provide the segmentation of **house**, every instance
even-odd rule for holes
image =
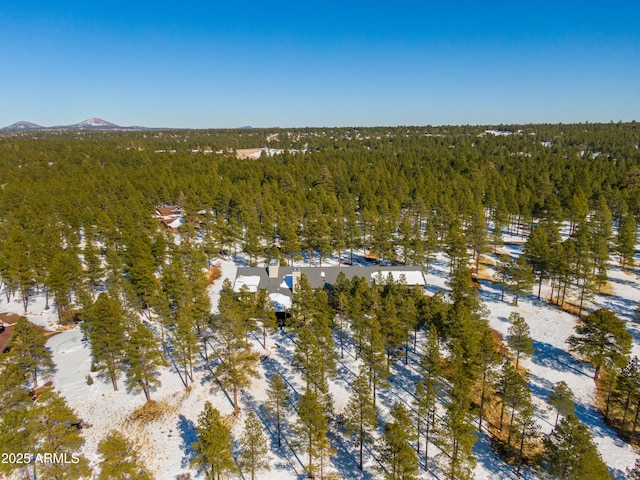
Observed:
[[[397,283],[401,281],[407,285],[424,287],[426,283],[423,272],[419,267],[405,266],[382,266],[365,267],[361,266],[299,267],[283,267],[279,265],[278,260],[272,260],[267,268],[261,267],[238,267],[234,284],[234,291],[240,291],[245,285],[251,293],[255,293],[261,290],[266,290],[277,311],[286,311],[292,306],[292,294],[302,274],[306,276],[312,289],[332,287],[341,271],[350,280],[357,276],[363,277],[371,284],[386,280],[390,274]]]
[[[0,355],[4,352],[7,347],[12,334],[13,329],[19,316],[15,314],[11,314],[2,313],[0,316]],[[13,321],[13,323],[8,323],[9,321]]]
[[[178,229],[184,222],[182,216],[182,211],[178,206],[172,205],[165,205],[156,207],[156,217],[161,224],[162,224],[168,229],[176,233]]]

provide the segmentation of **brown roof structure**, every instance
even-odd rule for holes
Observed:
[[[1,332],[0,333],[0,354],[4,352],[9,342],[12,332],[15,323],[19,317],[18,315],[14,314],[0,313],[0,326],[5,325],[2,327],[0,327]]]

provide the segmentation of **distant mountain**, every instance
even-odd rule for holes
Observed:
[[[139,126],[123,127],[99,118],[90,118],[76,124],[68,125],[58,125],[50,127],[41,126],[30,122],[22,121],[13,124],[0,130],[5,131],[32,131],[43,130],[47,131],[68,130],[115,130],[120,131],[151,130],[151,128],[143,127]]]
[[[90,118],[74,125],[68,127],[79,128],[122,128],[122,127],[107,121],[97,118]]]
[[[30,122],[24,121],[20,121],[13,124],[2,129],[3,130],[23,131],[32,130],[41,130],[45,128],[39,125]]]

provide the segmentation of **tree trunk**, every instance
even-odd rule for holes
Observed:
[[[359,447],[359,468],[362,472],[363,468],[363,439],[364,435],[362,423],[360,426]]]
[[[637,401],[636,406],[636,410],[634,418],[633,426],[631,435],[630,440],[631,441],[633,447],[633,441],[635,437],[636,430],[640,413],[640,397],[639,397],[635,400]]]
[[[280,412],[280,408],[279,404],[276,403],[276,415],[277,431],[278,447],[281,447],[281,429]]]
[[[537,294],[538,301],[541,297],[541,286],[543,278],[542,272],[540,274],[539,281],[538,296]]]
[[[148,383],[144,382],[143,385],[143,391],[145,395],[146,399],[147,402],[151,402],[150,389]]]
[[[598,381],[600,373],[602,367],[599,365],[598,364],[595,368],[594,379],[594,381]]]

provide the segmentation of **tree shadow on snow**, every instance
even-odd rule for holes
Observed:
[[[490,475],[488,478],[495,479],[512,479],[517,478],[513,467],[509,466],[506,462],[499,457],[491,447],[491,441],[490,436],[483,432],[475,432],[478,439],[475,443],[472,452],[476,459],[477,464],[482,466]]]
[[[332,445],[335,449],[336,453],[331,462],[338,472],[340,478],[349,479],[354,479],[371,480],[375,477],[365,468],[362,472],[358,466],[358,457],[357,448],[350,451],[348,442],[345,442],[341,435],[337,435],[330,431],[328,435]],[[365,447],[365,460],[366,462],[367,453],[370,454],[369,449]]]
[[[253,411],[258,418],[262,423],[266,432],[270,439],[270,452],[276,455],[281,460],[272,465],[278,470],[283,470],[295,472],[296,476],[300,478],[305,478],[304,469],[304,465],[296,452],[293,448],[290,442],[290,428],[286,413],[281,420],[282,446],[278,448],[277,439],[277,427],[275,419],[268,415],[264,405],[255,400],[248,392],[242,392],[243,401],[248,410]]]
[[[178,420],[178,431],[181,438],[181,442],[180,447],[184,454],[181,460],[181,468],[188,468],[196,453],[192,446],[197,440],[198,438],[195,424],[190,420],[181,414]]]
[[[604,424],[604,419],[602,413],[590,405],[586,405],[580,402],[576,402],[576,417],[584,424],[588,426],[590,431],[594,437],[607,437],[613,440],[616,447],[622,448],[628,445],[625,441],[620,438],[613,429]]]
[[[584,368],[578,368],[582,366],[590,368],[587,363],[577,360],[565,351],[551,345],[545,342],[533,341],[535,353],[531,361],[538,365],[549,368],[559,372],[571,372],[590,377],[593,375]]]

